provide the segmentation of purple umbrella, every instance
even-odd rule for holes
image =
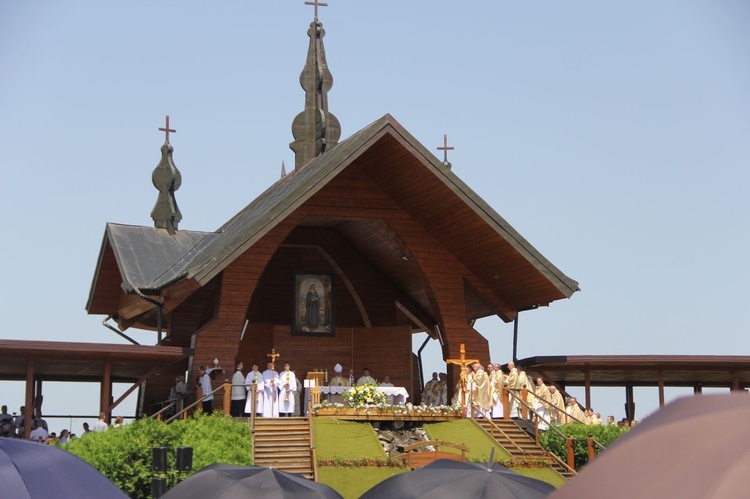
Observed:
[[[252,497],[258,499],[343,499],[341,495],[329,486],[309,480],[302,475],[259,466],[243,466],[218,463],[204,467],[163,495],[161,499],[243,499]]]
[[[0,497],[19,499],[126,499],[126,495],[97,470],[78,457],[56,447],[29,441],[9,438],[0,438]]]
[[[518,498],[537,499],[545,497],[556,489],[553,486],[545,482],[521,475],[498,465],[489,468],[486,464],[470,463],[444,459],[439,459],[421,468],[393,476],[374,486],[362,495],[360,499],[404,499],[419,498],[426,499],[461,498],[484,499],[504,499]]]
[[[671,403],[633,428],[583,469],[581,473],[550,497],[556,498],[579,498],[592,497],[613,499],[669,497],[717,499],[747,497],[749,488],[747,481],[750,461],[750,395],[743,393],[692,396],[679,399]]]

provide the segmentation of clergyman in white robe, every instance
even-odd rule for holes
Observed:
[[[269,362],[267,370],[263,372],[264,386],[263,417],[279,417],[279,394],[280,382],[279,375],[274,369],[274,364]]]
[[[245,382],[247,393],[247,401],[245,407],[245,413],[250,414],[252,410],[252,395],[251,384],[256,383],[256,393],[255,411],[256,415],[262,415],[264,402],[264,390],[265,386],[262,373],[258,371],[258,365],[254,364],[251,371],[246,375]]]
[[[279,413],[284,416],[289,417],[293,415],[295,411],[295,400],[294,395],[297,390],[297,383],[295,374],[290,369],[289,364],[285,364],[285,369],[279,374],[280,380],[279,403]]]

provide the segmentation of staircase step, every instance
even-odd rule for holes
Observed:
[[[312,480],[314,473],[312,467],[311,458],[309,424],[307,418],[255,418],[254,435],[253,460],[256,465],[271,467],[284,471],[298,473]]]

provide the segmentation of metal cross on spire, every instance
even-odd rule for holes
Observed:
[[[448,146],[447,135],[448,134],[444,134],[444,143],[443,147],[438,147],[437,150],[442,150],[444,153],[444,164],[449,164],[447,159],[447,155],[449,150],[453,150],[456,149],[452,146]]]
[[[321,6],[328,6],[328,4],[326,3],[318,2],[318,0],[313,0],[312,2],[308,1],[305,2],[305,5],[309,5],[314,6],[315,10],[314,13],[314,17],[317,21],[318,17],[318,7]]]
[[[172,129],[169,128],[169,115],[167,115],[166,118],[166,124],[165,128],[159,128],[159,131],[164,131],[166,135],[166,139],[165,142],[169,144],[169,133],[171,132],[175,132],[176,134],[176,130]]]

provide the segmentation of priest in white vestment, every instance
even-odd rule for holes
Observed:
[[[267,370],[263,372],[264,388],[263,417],[279,417],[279,402],[280,380],[279,375],[274,369],[274,362],[269,362],[267,366]]]
[[[370,376],[370,372],[368,368],[364,368],[363,371],[363,376],[360,377],[357,381],[356,386],[360,386],[368,384],[373,385],[377,385],[377,383],[375,379]]]
[[[295,411],[295,401],[294,394],[297,389],[296,375],[291,371],[289,363],[285,363],[283,372],[279,373],[280,381],[279,406],[279,415],[282,417],[291,417]]]
[[[255,412],[257,416],[262,416],[263,412],[264,394],[264,390],[265,386],[263,376],[261,372],[259,372],[257,364],[253,364],[252,369],[245,378],[245,384],[247,392],[247,400],[245,406],[245,414],[250,415],[252,408],[252,390],[251,385],[255,383]]]

